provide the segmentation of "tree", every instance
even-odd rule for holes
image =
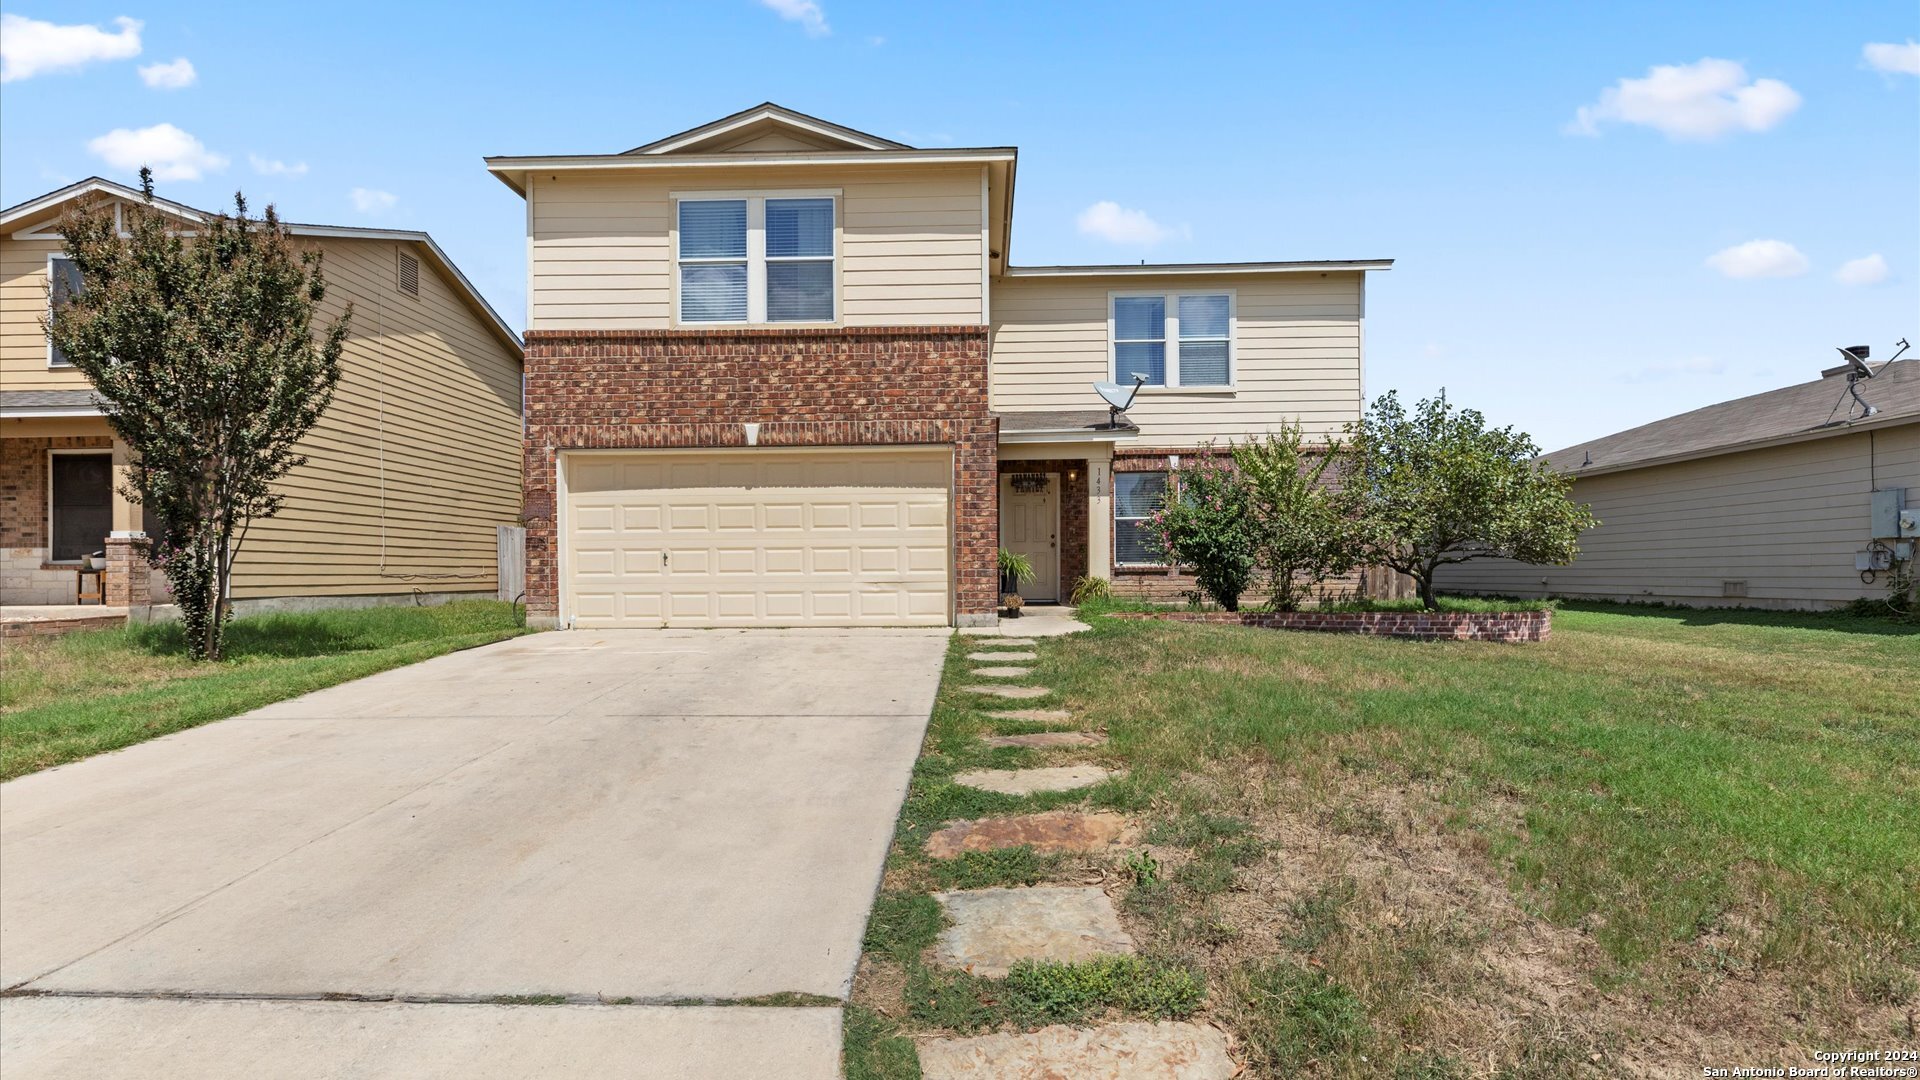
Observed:
[[[1180,565],[1192,567],[1199,587],[1228,611],[1239,611],[1239,599],[1252,580],[1256,565],[1257,527],[1247,488],[1232,468],[1204,451],[1189,464],[1184,464],[1175,474],[1174,487],[1147,521],[1165,553]]]
[[[150,558],[168,577],[184,620],[190,651],[199,659],[219,660],[229,608],[227,597],[232,567],[252,521],[274,515],[283,501],[273,484],[307,459],[294,450],[332,401],[352,307],[315,335],[312,318],[326,291],[318,252],[297,251],[271,205],[260,220],[248,217],[245,197],[236,193],[234,215],[214,215],[186,230],[154,206],[151,173],[142,169],[143,203],[125,206],[118,221],[113,204],[77,203],[60,220],[67,255],[79,270],[83,289],[75,296],[56,296],[57,311],[47,327],[54,343],[93,384],[109,423],[135,457],[128,496],[144,503],[151,528]]]
[[[1322,454],[1308,452],[1302,426],[1294,422],[1265,437],[1233,447],[1234,469],[1245,484],[1256,529],[1254,553],[1257,564],[1267,575],[1270,608],[1277,611],[1293,611],[1321,581],[1349,572],[1357,562],[1353,530],[1341,512],[1336,494],[1323,483],[1327,473],[1343,458],[1344,448],[1336,439]]]
[[[1437,398],[1420,401],[1410,416],[1392,391],[1375,400],[1362,421],[1348,426],[1349,462],[1339,501],[1356,527],[1362,558],[1414,577],[1424,606],[1435,609],[1434,574],[1440,566],[1497,556],[1527,563],[1565,565],[1576,557],[1578,533],[1599,523],[1589,509],[1568,500],[1572,479],[1539,462],[1532,438],[1511,428],[1491,429],[1477,410],[1455,410],[1443,392]]]

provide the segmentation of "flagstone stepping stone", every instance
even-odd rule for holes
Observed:
[[[986,745],[997,747],[1021,747],[1038,749],[1095,746],[1104,744],[1107,740],[1105,733],[1074,731],[1051,731],[1037,733],[982,737]]]
[[[1033,887],[957,891],[934,894],[953,923],[939,937],[936,956],[940,963],[988,977],[1004,977],[1015,962],[1025,959],[1077,962],[1103,955],[1134,953],[1136,944],[1120,924],[1112,902],[1099,887]]]
[[[1030,651],[984,652],[970,652],[967,657],[970,661],[993,662],[1023,661],[1037,659],[1037,653]]]
[[[1060,723],[1072,721],[1072,714],[1065,710],[1037,709],[1014,709],[988,713],[989,716],[998,719],[1006,719],[1040,723]]]
[[[1042,853],[1086,853],[1104,850],[1120,838],[1128,829],[1128,820],[1120,814],[1109,812],[1086,813],[1062,810],[1035,814],[958,822],[936,832],[927,839],[923,848],[928,856],[939,859],[954,858],[965,852],[1029,846]]]
[[[928,1040],[918,1047],[923,1077],[927,1080],[1054,1080],[1064,1077],[1098,1077],[1116,1080],[1226,1080],[1237,1075],[1226,1035],[1214,1026],[1165,1021],[1109,1024],[1091,1028],[1053,1026],[1030,1032]]]
[[[1096,765],[1077,765],[1011,770],[975,770],[954,775],[953,781],[964,786],[1011,795],[1025,795],[1041,792],[1066,791],[1091,786],[1119,774]]]
[[[972,673],[976,676],[998,678],[1019,678],[1031,674],[1031,668],[1018,666],[990,666],[974,668]]]
[[[1032,648],[1037,644],[1037,640],[1032,638],[1001,637],[989,642],[981,643],[981,648]]]
[[[962,688],[969,692],[1011,699],[1031,699],[1045,696],[1052,691],[1045,688],[1026,686],[970,685]]]

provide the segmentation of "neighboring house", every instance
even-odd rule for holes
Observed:
[[[1192,582],[1152,560],[1141,523],[1179,457],[1300,419],[1311,434],[1329,434],[1361,412],[1364,275],[1389,261],[1018,267],[1009,262],[1016,152],[1013,148],[919,149],[767,104],[619,154],[488,158],[488,169],[525,199],[529,250],[527,489],[529,616],[580,627],[981,623],[993,620],[1000,590],[995,555],[1001,545],[1032,556],[1039,576],[1020,591],[1034,601],[1064,599],[1078,576],[1111,577],[1122,592],[1178,593]],[[1149,378],[1126,422],[1113,427],[1092,385],[1140,372]]]
[[[1848,396],[1845,377],[1833,376],[1699,409],[1549,454],[1544,461],[1576,477],[1571,498],[1591,506],[1601,523],[1580,538],[1580,554],[1570,566],[1531,566],[1503,560],[1476,561],[1443,569],[1437,584],[1445,591],[1534,597],[1546,595],[1687,605],[1822,609],[1888,593],[1885,571],[1864,575],[1855,562],[1863,551],[1899,548],[1897,516],[1888,520],[1884,509],[1905,494],[1906,505],[1920,508],[1920,361],[1904,360],[1881,366],[1873,378],[1858,383],[1861,396],[1878,410],[1873,416],[1847,422],[1861,411]]]
[[[492,593],[496,582],[496,526],[516,524],[520,511],[521,343],[425,232],[291,224],[296,241],[320,250],[328,289],[316,327],[335,317],[350,300],[355,308],[334,403],[298,448],[310,459],[280,483],[288,498],[277,516],[252,523],[235,566],[231,593],[241,608],[278,598],[302,598],[303,604],[345,604],[420,594]],[[164,582],[144,570],[142,510],[122,493],[129,452],[111,431],[85,377],[52,348],[43,326],[53,294],[86,287],[62,253],[56,219],[77,198],[135,203],[140,192],[95,177],[0,211],[0,601],[12,605],[74,603],[77,566],[90,552],[107,551],[106,603],[133,607],[164,600]],[[203,212],[158,199],[155,204],[190,230]]]

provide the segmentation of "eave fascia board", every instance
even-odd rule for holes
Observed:
[[[1325,272],[1379,272],[1391,269],[1394,259],[1368,260],[1140,265],[1125,264],[1109,265],[1008,267],[1001,276],[1012,278],[1053,278],[1135,276],[1139,277],[1249,275]]]
[[[82,406],[31,406],[20,408],[8,408],[0,407],[0,420],[101,417],[106,414],[97,406],[84,405]]]
[[[18,221],[30,218],[61,204],[86,195],[99,193],[131,202],[144,202],[144,195],[139,191],[111,181],[96,177],[74,183],[0,211],[0,230]],[[205,213],[194,208],[156,196],[153,201],[155,206],[168,214],[198,223],[205,221]]]
[[[773,120],[827,138],[859,144],[873,150],[908,148],[904,144],[888,140],[800,113],[772,103],[768,103],[624,152],[630,155],[656,155],[670,153],[680,147],[721,137],[763,120]]]
[[[1085,442],[1114,442],[1135,440],[1139,435],[1138,429],[1124,430],[1097,430],[1082,428],[1069,429],[1008,432],[1001,432],[997,441],[1003,445]]]
[[[820,167],[877,165],[954,164],[1012,162],[1018,157],[1014,147],[910,150],[781,152],[771,153],[745,152],[674,155],[620,155],[496,156],[483,159],[489,171],[523,197],[526,189],[521,174],[534,172],[783,167]]]

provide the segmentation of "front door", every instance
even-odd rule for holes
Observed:
[[[1059,597],[1058,508],[1060,478],[1058,473],[1011,473],[1002,477],[1001,506],[1001,545],[1010,551],[1027,556],[1033,567],[1035,576],[1018,587],[1019,594],[1028,601],[1057,601]]]

